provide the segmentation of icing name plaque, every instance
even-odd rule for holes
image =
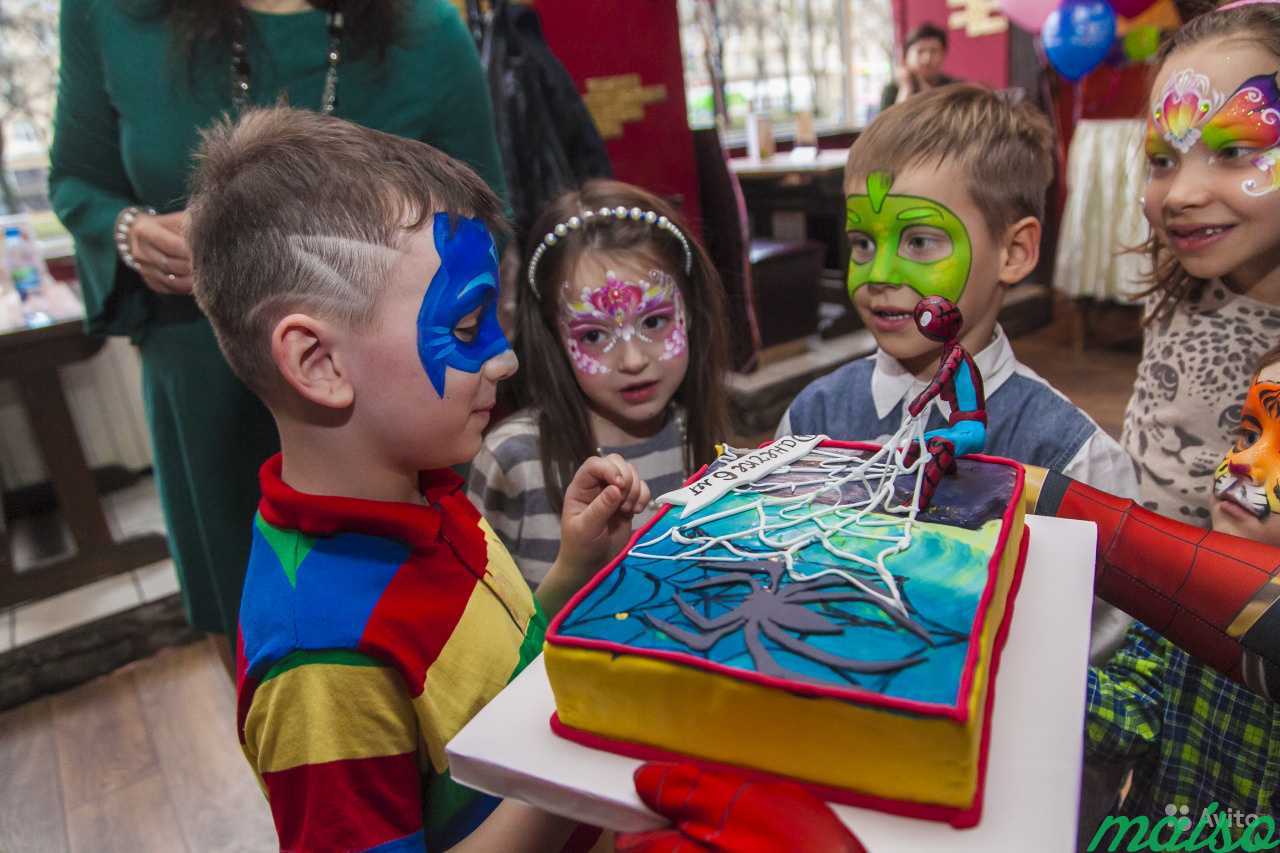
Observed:
[[[751,483],[808,455],[827,436],[789,436],[778,439],[766,446],[745,454],[729,448],[694,482],[680,489],[666,493],[657,499],[658,503],[684,507],[680,518],[687,517],[713,502],[734,488]]]

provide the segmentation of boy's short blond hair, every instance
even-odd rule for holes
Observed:
[[[368,323],[406,234],[419,228],[438,212],[481,218],[496,235],[504,228],[501,201],[471,169],[424,143],[386,134],[318,113],[284,107],[248,111],[236,123],[226,119],[203,133],[193,176],[188,233],[193,258],[195,299],[212,323],[221,348],[233,371],[260,396],[268,396],[280,381],[270,353],[270,332],[281,318],[294,311],[309,312],[359,328]]]
[[[1015,103],[1009,95],[973,84],[954,84],[934,89],[891,107],[875,119],[851,147],[845,171],[846,184],[880,170],[894,174],[915,166],[955,163],[966,176],[968,192],[980,210],[993,237],[998,237],[1010,226],[1026,216],[1044,220],[1046,195],[1054,174],[1055,152],[1053,130],[1044,114],[1028,102]]]

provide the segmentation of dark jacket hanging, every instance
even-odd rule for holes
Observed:
[[[595,177],[613,176],[606,148],[571,76],[546,44],[538,15],[532,7],[503,0],[494,0],[492,14],[485,18],[480,13],[478,0],[468,0],[469,19],[487,72],[495,113],[498,141],[505,168],[509,195],[519,239],[523,241],[533,220],[547,203],[561,192]]]

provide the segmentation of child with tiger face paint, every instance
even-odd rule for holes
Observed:
[[[1211,511],[1214,530],[1280,546],[1280,524],[1274,521],[1280,511],[1280,347],[1265,356],[1246,398],[1234,442],[1215,473]]]

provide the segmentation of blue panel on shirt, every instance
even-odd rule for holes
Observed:
[[[288,653],[300,649],[354,648],[359,642],[372,611],[409,553],[408,546],[393,540],[359,534],[342,534],[317,539],[296,573],[296,587],[291,586],[275,552],[256,525],[241,609],[241,624],[249,673],[257,675]]]

